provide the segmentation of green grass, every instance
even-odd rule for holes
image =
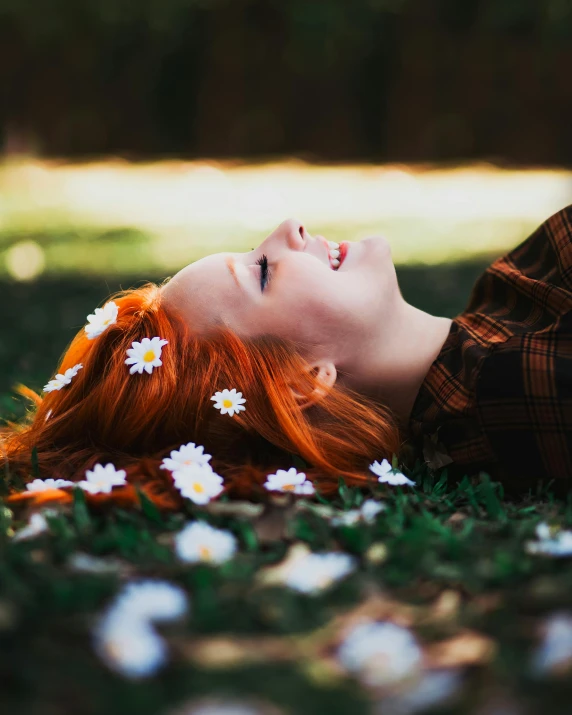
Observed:
[[[12,543],[10,535],[23,516],[21,510],[3,508],[0,532],[0,671],[4,685],[0,698],[8,713],[162,713],[188,699],[221,692],[233,698],[256,696],[275,703],[289,713],[374,713],[369,693],[356,679],[332,669],[331,658],[337,644],[336,619],[376,596],[386,602],[385,616],[398,621],[408,612],[411,627],[426,653],[462,635],[467,643],[487,643],[486,651],[449,652],[449,666],[462,665],[463,683],[456,701],[440,713],[483,712],[497,692],[551,713],[568,713],[572,684],[568,677],[533,678],[529,669],[543,619],[555,611],[569,608],[572,571],[570,560],[528,555],[523,548],[541,519],[572,527],[572,503],[555,502],[544,489],[515,503],[503,499],[502,489],[485,477],[448,485],[446,469],[434,476],[419,464],[409,474],[418,481],[415,491],[377,485],[371,493],[388,504],[372,526],[333,527],[314,501],[302,500],[275,540],[261,539],[260,523],[235,502],[227,504],[235,513],[220,514],[212,507],[198,507],[189,502],[183,512],[162,517],[147,509],[93,511],[79,498],[49,519],[49,532],[27,541]],[[97,615],[103,612],[125,578],[158,577],[180,585],[190,595],[190,615],[179,625],[160,628],[169,645],[169,663],[155,675],[136,683],[110,671],[95,655],[90,633]],[[282,586],[261,585],[256,578],[263,567],[282,561],[289,545],[302,542],[316,552],[342,549],[356,556],[359,566],[351,576],[318,595],[306,596]],[[187,520],[204,519],[235,534],[241,546],[234,559],[219,567],[187,565],[177,560],[169,541]],[[116,562],[108,574],[80,573],[69,568],[68,558],[79,551]],[[205,662],[196,656],[200,649],[219,638],[232,643],[239,657],[229,665],[220,649]],[[358,505],[365,492],[344,487],[331,505],[339,511]],[[385,558],[380,562],[370,561],[371,546],[383,544]],[[280,657],[264,656],[269,640],[280,643]],[[436,603],[452,604],[438,615]],[[306,656],[298,656],[304,643]]]

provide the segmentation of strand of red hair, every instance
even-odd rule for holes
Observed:
[[[37,476],[80,481],[96,463],[113,463],[117,469],[126,469],[129,487],[114,489],[111,494],[94,497],[93,501],[136,502],[136,484],[159,508],[174,509],[181,505],[181,499],[169,471],[160,468],[162,458],[189,441],[202,446],[212,457],[210,464],[224,479],[227,493],[248,499],[263,491],[262,485],[270,471],[293,466],[292,455],[298,455],[307,464],[306,475],[325,497],[337,491],[340,476],[351,486],[364,486],[376,481],[367,466],[375,459],[380,460],[399,453],[404,441],[390,411],[361,395],[338,385],[324,387],[291,343],[269,336],[245,341],[227,328],[216,327],[207,335],[198,336],[172,307],[163,302],[160,286],[149,282],[140,288],[120,292],[111,297],[118,306],[118,320],[97,337],[90,340],[82,328],[65,351],[58,368],[59,373],[79,363],[84,366],[67,386],[42,397],[24,386],[18,390],[34,404],[25,421],[0,429],[3,467],[27,482],[31,480],[33,451],[37,459]],[[157,336],[168,341],[162,352],[162,366],[148,373],[131,375],[124,359],[133,341]],[[211,398],[216,391],[235,388],[246,398],[245,410],[230,417],[217,411]],[[35,494],[35,500],[71,499],[68,492]],[[315,386],[322,387],[322,398],[312,401]],[[292,388],[308,398],[305,403],[295,396]],[[27,494],[12,495],[12,501],[31,496]]]

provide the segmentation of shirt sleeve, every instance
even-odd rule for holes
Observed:
[[[572,312],[568,312],[556,320],[553,325],[538,332],[516,335],[497,345],[481,363],[475,385],[476,410],[481,427],[502,470],[516,486],[537,484],[541,479],[572,483]]]

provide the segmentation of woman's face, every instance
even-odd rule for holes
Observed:
[[[328,240],[320,235],[311,236],[299,221],[289,219],[280,224],[257,248],[245,253],[220,253],[209,255],[185,267],[162,288],[165,299],[183,312],[191,325],[201,332],[221,322],[245,338],[269,334],[295,341],[301,354],[308,359],[329,359],[338,367],[351,366],[359,350],[371,351],[373,345],[380,346],[384,333],[388,329],[396,302],[401,298],[388,242],[382,236],[371,237],[355,242],[347,242],[347,253],[338,269],[334,270],[330,261]],[[268,275],[263,290],[261,286],[261,260],[264,254],[268,261]]]

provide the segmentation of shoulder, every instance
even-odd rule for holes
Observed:
[[[529,237],[503,257],[506,264],[517,268],[529,277],[559,284],[568,290],[572,291],[572,204],[557,212],[543,222]]]
[[[473,287],[465,311],[500,315],[505,320],[517,320],[531,309],[540,308],[554,314],[561,314],[572,309],[572,205],[559,211],[546,220],[530,235],[516,247],[495,260],[478,278]]]

